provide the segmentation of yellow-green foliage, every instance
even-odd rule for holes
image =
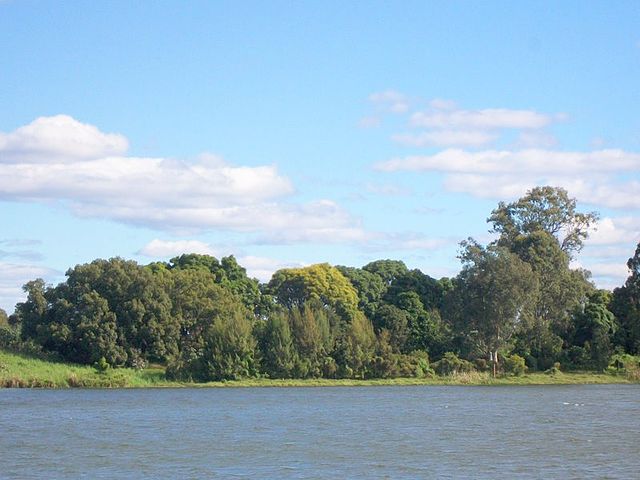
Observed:
[[[283,269],[276,272],[269,283],[269,288],[276,296],[281,303],[288,306],[301,305],[308,300],[315,300],[335,308],[339,311],[345,311],[353,314],[358,308],[358,296],[357,292],[349,280],[336,268],[326,263],[300,268]]]

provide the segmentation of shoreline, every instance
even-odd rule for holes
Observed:
[[[171,381],[164,378],[164,369],[158,366],[140,370],[124,368],[98,372],[94,367],[47,361],[16,353],[0,350],[0,388],[39,388],[56,389],[79,388],[270,388],[293,387],[355,387],[378,386],[494,386],[559,385],[618,384],[639,384],[638,380],[628,378],[624,375],[592,372],[531,373],[520,376],[505,376],[493,378],[486,372],[476,372],[445,376],[437,376],[418,378],[354,379],[283,379],[249,378],[239,380],[217,381],[199,383],[195,382]]]

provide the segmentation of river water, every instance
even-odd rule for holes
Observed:
[[[388,478],[392,479],[447,478],[636,479],[640,478],[640,385],[467,387],[453,386],[397,387],[82,390],[36,390],[0,389],[0,479],[239,479],[248,478],[297,479]]]

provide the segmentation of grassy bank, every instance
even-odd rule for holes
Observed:
[[[96,388],[141,387],[163,386],[171,384],[164,379],[164,370],[160,368],[151,368],[139,371],[132,369],[114,369],[99,373],[94,367],[58,362],[46,361],[20,354],[0,350],[0,387],[32,387],[55,388],[81,387]]]
[[[633,383],[624,376],[589,372],[574,372],[553,374],[535,373],[517,377],[507,377],[493,378],[487,373],[473,373],[442,377],[357,380],[349,379],[289,379],[283,380],[261,379],[248,379],[236,381],[197,383],[188,383],[168,381],[164,377],[164,371],[161,367],[149,368],[143,370],[125,369],[112,369],[105,372],[99,372],[92,367],[42,360],[23,355],[0,350],[0,387],[68,388],[72,387],[99,388],[186,387],[310,387],[333,386],[450,385],[520,385]]]

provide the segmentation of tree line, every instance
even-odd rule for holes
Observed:
[[[381,378],[491,369],[496,374],[556,368],[603,370],[615,355],[640,355],[640,245],[628,263],[630,275],[625,284],[611,292],[595,288],[587,270],[571,268],[570,261],[580,251],[598,214],[578,212],[576,202],[562,188],[536,187],[514,203],[500,203],[487,220],[498,238],[485,246],[470,238],[460,244],[461,271],[456,277],[436,279],[397,260],[377,260],[359,268],[322,264],[278,270],[265,285],[249,277],[232,255],[219,260],[209,255],[185,254],[166,261],[142,265],[122,258],[100,259],[68,269],[65,282],[51,287],[38,278],[23,286],[27,296],[10,317],[0,315],[0,346],[36,348],[65,360],[104,368],[126,366],[141,368],[151,362],[165,365],[168,378],[199,381],[233,379],[261,376],[273,378]]]

